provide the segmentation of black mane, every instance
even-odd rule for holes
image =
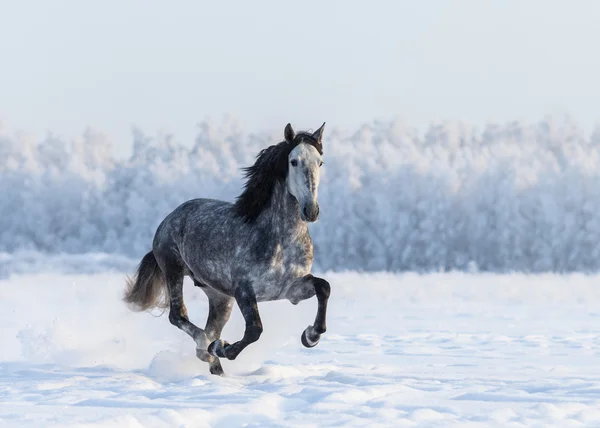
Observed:
[[[284,183],[288,172],[288,157],[292,150],[301,143],[311,144],[322,155],[322,144],[312,134],[305,132],[299,132],[292,141],[283,141],[260,151],[253,166],[244,168],[246,180],[243,192],[238,197],[234,205],[234,212],[248,222],[255,221],[258,217],[270,204],[274,189],[277,182]]]

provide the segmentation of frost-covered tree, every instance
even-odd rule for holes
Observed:
[[[600,265],[600,127],[587,137],[572,119],[545,119],[532,125],[519,122],[490,124],[479,131],[460,122],[436,123],[422,133],[400,120],[366,122],[353,131],[330,127],[325,142],[325,154],[320,191],[321,220],[310,227],[315,243],[316,265],[319,269],[390,270],[436,270],[467,269],[472,266],[491,271],[598,271]],[[165,215],[179,204],[196,196],[232,200],[241,192],[243,167],[251,165],[260,149],[281,141],[281,128],[246,134],[238,123],[228,117],[221,122],[201,121],[195,140],[186,145],[170,134],[148,135],[138,128],[132,131],[132,155],[126,159],[116,159],[110,140],[100,132],[88,129],[71,141],[50,133],[40,141],[0,128],[0,251],[85,252],[98,251],[135,256],[149,249],[155,228]]]

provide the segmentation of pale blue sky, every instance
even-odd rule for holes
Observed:
[[[422,129],[432,120],[459,119],[474,123],[520,119],[534,121],[548,114],[570,113],[586,130],[600,120],[600,1],[590,0],[553,1],[543,0],[296,1],[145,1],[141,0],[61,1],[0,0],[0,119],[13,130],[26,130],[40,137],[49,129],[67,137],[78,135],[87,124],[104,131],[117,142],[129,144],[131,125],[136,124],[149,133],[161,130],[173,132],[178,140],[189,143],[197,122],[208,116],[217,119],[227,112],[240,119],[245,131],[282,128],[289,120],[299,128],[316,127],[326,120],[330,126],[355,127],[370,119],[400,117]]]

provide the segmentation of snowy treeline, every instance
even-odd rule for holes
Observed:
[[[474,264],[483,271],[588,271],[600,269],[600,131],[585,136],[572,122],[547,120],[534,125],[518,123],[491,125],[479,131],[460,123],[433,125],[423,134],[400,121],[368,123],[350,133],[327,126],[324,143],[325,157],[320,190],[321,220],[310,228],[316,245],[316,266],[321,269],[412,270],[465,269]],[[217,126],[202,122],[193,144],[182,145],[169,135],[149,137],[135,130],[131,158],[119,159],[105,136],[90,130],[72,142],[50,135],[38,143],[0,129],[0,253],[30,250],[52,253],[104,252],[139,257],[149,250],[155,229],[167,213],[184,201],[198,196],[232,200],[241,190],[241,168],[252,164],[259,149],[282,140],[284,124],[265,133],[246,133],[227,120]]]

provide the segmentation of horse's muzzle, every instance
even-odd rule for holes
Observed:
[[[303,221],[308,222],[313,222],[317,221],[319,215],[320,209],[318,204],[313,204],[315,205],[310,204],[312,205],[305,205],[301,211],[301,217]]]

